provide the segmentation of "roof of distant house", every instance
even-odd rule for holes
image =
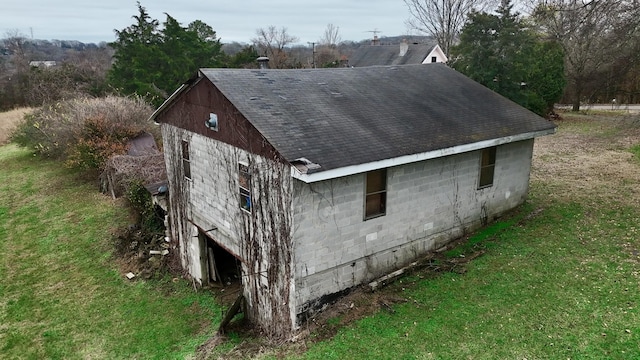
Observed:
[[[401,55],[401,44],[385,45],[363,45],[357,48],[349,58],[349,65],[356,67],[383,65],[398,65],[421,64],[427,56],[437,45],[435,41],[431,43],[405,43],[407,46],[405,54]]]

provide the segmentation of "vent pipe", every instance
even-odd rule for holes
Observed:
[[[403,39],[401,43],[400,44],[400,51],[399,56],[402,57],[407,53],[409,45],[406,39]]]
[[[260,69],[269,69],[269,64],[268,66],[269,58],[265,56],[260,56],[262,57],[258,57],[257,60]]]

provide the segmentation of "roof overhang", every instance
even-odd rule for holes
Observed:
[[[495,146],[531,139],[542,136],[556,133],[556,127],[553,128],[510,136],[461,145],[420,153],[393,158],[367,163],[354,165],[323,171],[306,174],[300,172],[295,166],[291,166],[291,172],[293,177],[306,183],[312,183],[366,172],[386,168],[432,159],[473,151]]]

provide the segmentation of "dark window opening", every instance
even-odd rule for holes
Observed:
[[[380,170],[371,171],[366,174],[365,205],[365,214],[364,218],[365,220],[385,215],[386,211],[386,197],[387,173],[385,168]]]
[[[185,178],[190,179],[191,179],[190,159],[189,150],[189,142],[183,139],[181,149],[182,147],[181,153],[182,151],[182,165]]]
[[[478,188],[488,187],[493,185],[495,168],[496,156],[496,147],[490,147],[482,150],[481,155],[481,163],[480,168],[479,183]]]
[[[250,188],[251,190],[251,174],[249,173],[248,166],[243,164],[239,164],[239,182],[240,208],[248,212],[251,212],[252,206]]]
[[[436,63],[437,62],[437,58],[436,56],[432,56],[431,61],[432,63]]]

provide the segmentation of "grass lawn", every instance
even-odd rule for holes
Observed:
[[[98,193],[95,187],[78,180],[77,175],[54,162],[40,160],[14,145],[0,146],[0,257],[0,359],[17,359],[166,359],[192,357],[196,347],[212,334],[220,313],[211,295],[203,292],[196,294],[187,282],[169,279],[154,281],[130,281],[123,277],[113,262],[111,236],[114,230],[128,225],[128,217],[118,203]]]

